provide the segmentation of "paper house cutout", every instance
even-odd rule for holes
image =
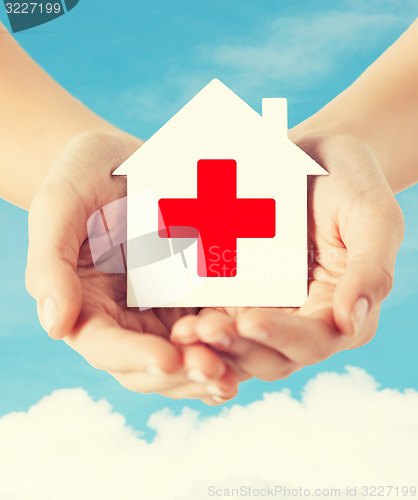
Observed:
[[[307,296],[307,176],[328,174],[325,170],[287,138],[287,100],[282,98],[262,99],[262,117],[219,80],[214,79],[193,98],[120,167],[113,174],[127,176],[127,271],[128,275],[127,302],[128,307],[255,306],[300,306]],[[143,234],[155,234],[169,241],[172,252],[171,257],[143,266],[134,265],[140,250],[131,243]],[[190,244],[179,253],[174,249],[180,245],[183,238],[188,238]],[[228,267],[225,275],[221,268],[216,276],[216,262]],[[240,200],[259,201],[258,205],[241,203]],[[199,228],[193,227],[204,217],[206,222]],[[234,164],[236,177],[235,198],[233,191]],[[220,245],[216,245],[218,232],[223,234]],[[235,234],[236,253],[232,252]],[[194,200],[206,199],[204,205]],[[207,243],[210,234],[210,257]],[[228,238],[228,223],[232,237]]]

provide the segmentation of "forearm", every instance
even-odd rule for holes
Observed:
[[[110,124],[89,110],[61,87],[26,54],[0,23],[0,197],[24,208],[28,208],[33,197],[68,141],[77,134],[88,131],[121,132]]]
[[[418,127],[418,20],[373,64],[346,90],[317,113],[296,128],[295,136],[307,134],[337,134],[352,135],[366,142],[373,150],[386,177],[394,192],[398,192],[418,182],[418,149],[417,145]]]

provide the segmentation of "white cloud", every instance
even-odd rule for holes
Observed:
[[[207,498],[207,487],[232,488],[242,484],[253,487],[281,484],[291,487],[342,487],[341,498],[345,498],[345,486],[355,484],[412,485],[416,479],[416,466],[418,458],[418,393],[410,389],[403,393],[390,389],[380,390],[373,378],[358,368],[348,368],[346,374],[322,373],[308,383],[300,403],[287,392],[265,394],[264,399],[245,406],[236,405],[214,417],[204,418],[186,407],[180,416],[173,416],[168,409],[151,415],[149,426],[157,431],[154,440],[150,444],[125,424],[123,416],[116,414],[105,400],[95,402],[81,389],[59,390],[44,398],[26,413],[12,413],[0,419],[0,499],[5,500],[65,500],[69,499],[132,500],[198,500]]]
[[[304,9],[269,19],[261,26],[255,25],[252,31],[228,44],[208,44],[195,47],[190,55],[190,60],[194,61],[195,68],[180,68],[174,61],[161,80],[148,87],[138,86],[124,90],[116,99],[119,108],[128,120],[161,125],[213,78],[218,77],[249,102],[253,100],[258,103],[263,95],[284,92],[296,102],[299,92],[308,92],[331,79],[350,63],[350,57],[386,49],[389,42],[401,34],[414,19],[415,0],[404,0],[400,6],[398,0],[344,0],[336,3],[333,10],[312,11]],[[359,75],[353,74],[353,79]]]
[[[323,80],[339,71],[349,56],[369,51],[379,45],[387,36],[387,30],[393,28],[404,29],[408,23],[407,18],[391,12],[372,13],[344,10],[333,10],[310,15],[282,16],[266,23],[262,32],[249,45],[240,43],[202,48],[202,55],[218,67],[226,68],[233,81],[240,82],[250,89],[261,86],[265,88],[273,82],[277,85],[284,85],[299,89],[308,89],[319,80]]]

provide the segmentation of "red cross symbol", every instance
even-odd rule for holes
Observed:
[[[275,199],[255,199],[237,198],[237,165],[235,160],[204,159],[197,162],[197,198],[193,199],[186,198],[172,199],[164,198],[159,200],[159,233],[160,237],[189,238],[199,236],[198,259],[198,275],[202,277],[236,277],[236,262],[237,238],[273,238],[276,232],[275,227]]]

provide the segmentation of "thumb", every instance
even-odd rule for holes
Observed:
[[[404,228],[404,221],[401,209],[389,189],[379,193],[379,197],[370,195],[363,197],[353,206],[348,215],[345,226],[341,232],[341,237],[347,249],[347,260],[346,269],[336,286],[333,303],[334,320],[340,330],[347,335],[355,335],[360,332],[371,309],[382,302],[389,294],[393,284],[394,270],[397,253],[403,238]]]
[[[44,184],[34,198],[29,213],[29,244],[26,273],[26,285],[29,292],[37,302],[38,313],[40,321],[43,327],[52,338],[58,339],[67,335],[73,328],[80,312],[82,299],[81,284],[76,272],[80,246],[85,239],[86,215],[83,205],[75,189],[62,181],[58,176]]]

